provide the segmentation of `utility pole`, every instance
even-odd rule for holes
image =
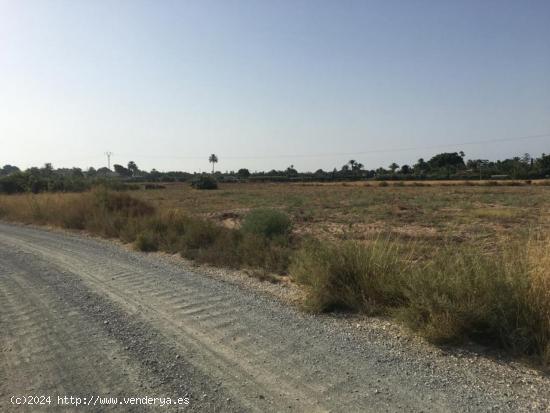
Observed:
[[[108,164],[108,168],[110,171],[110,159],[113,154],[112,152],[108,151],[104,153],[107,157]]]

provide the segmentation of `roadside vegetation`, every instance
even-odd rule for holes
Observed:
[[[542,222],[540,234],[533,230],[516,233],[515,239],[506,231],[496,232],[499,236],[479,244],[468,242],[452,233],[433,238],[405,236],[394,231],[378,231],[376,236],[357,237],[345,233],[342,237],[322,238],[303,230],[309,225],[318,225],[320,216],[314,206],[324,198],[318,193],[310,198],[313,212],[307,216],[306,205],[298,196],[285,198],[286,205],[270,201],[269,196],[250,198],[251,207],[240,213],[238,225],[229,228],[221,222],[154,198],[146,200],[150,193],[163,193],[164,189],[152,191],[119,192],[100,187],[81,193],[0,196],[0,219],[86,231],[103,237],[120,239],[140,250],[176,253],[200,263],[255,270],[262,279],[276,280],[272,274],[287,275],[303,287],[306,294],[305,307],[311,311],[323,312],[337,310],[390,315],[434,343],[460,343],[472,341],[505,349],[513,354],[539,359],[547,367],[550,363],[550,243]],[[347,201],[347,209],[336,202],[337,211],[358,214],[357,209],[371,211],[398,227],[415,222],[433,222],[439,210],[462,205],[434,195],[432,188],[419,188],[427,193],[408,198],[407,188],[374,188],[373,198],[351,197],[365,188],[342,188],[355,191],[342,198],[341,187],[322,193]],[[458,217],[453,225],[476,219],[506,228],[532,224],[547,212],[548,190],[542,187],[528,202],[535,210],[518,209],[526,200],[523,192],[474,192],[476,208],[466,208],[467,214],[462,216],[455,210],[447,212]],[[189,191],[199,193],[203,203],[218,197],[231,204],[225,191]],[[483,208],[479,199],[485,199],[493,207]],[[495,203],[505,200],[507,207],[494,207]],[[424,195],[428,206],[419,207]],[[389,215],[378,210],[388,206]],[[302,196],[305,187],[297,187]]]
[[[500,245],[496,251],[486,253],[470,246],[455,248],[442,247],[431,259],[420,261],[393,241],[386,239],[364,244],[352,241],[341,243],[309,243],[293,257],[290,272],[308,291],[306,306],[314,311],[327,311],[338,309],[392,315],[434,343],[443,344],[458,344],[470,341],[501,347],[517,355],[534,355],[547,367],[550,359],[550,241],[533,236],[528,244]]]

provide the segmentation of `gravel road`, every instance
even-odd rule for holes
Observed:
[[[503,412],[550,411],[550,378],[517,363],[491,359],[475,353],[437,349],[412,339],[369,326],[369,322],[351,322],[345,318],[304,314],[270,296],[233,281],[214,278],[179,265],[169,257],[133,252],[113,242],[0,222],[0,411],[144,411],[212,411],[381,412],[387,411],[436,412],[496,411]],[[96,397],[189,397],[189,405],[157,407],[138,405],[66,406],[61,410],[57,404],[58,396],[71,396],[92,399]],[[13,395],[51,395],[51,406],[16,406],[9,401]]]

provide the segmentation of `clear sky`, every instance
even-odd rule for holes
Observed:
[[[0,164],[10,163],[23,167],[51,162],[56,166],[106,166],[105,150],[114,152],[113,162],[124,164],[133,159],[142,169],[177,170],[208,170],[208,154],[217,153],[221,170],[285,168],[291,164],[300,170],[332,169],[354,158],[372,169],[392,163],[411,163],[439,152],[464,150],[468,158],[498,159],[530,152],[533,156],[550,152],[550,137],[469,145],[455,143],[511,138],[550,133],[550,0],[470,0],[337,1],[199,0],[195,1],[81,0],[0,0]]]

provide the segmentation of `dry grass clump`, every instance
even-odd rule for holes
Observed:
[[[517,244],[501,246],[499,251],[486,255],[471,247],[464,247],[458,250],[443,250],[425,265],[412,271],[408,278],[406,291],[407,305],[399,311],[401,318],[410,326],[434,342],[460,342],[471,340],[502,347],[516,354],[536,355],[548,364],[550,351],[550,243],[546,241],[530,241],[527,246]]]
[[[399,311],[407,324],[434,342],[446,342],[461,341],[467,338],[494,341],[519,341],[514,337],[518,334],[516,319],[524,317],[524,300],[529,284],[528,280],[525,276],[525,258],[517,254],[509,255],[502,252],[486,256],[474,248],[466,247],[459,250],[444,249],[431,260],[408,274],[404,291],[407,298],[407,305]]]
[[[369,244],[354,242],[332,243],[309,242],[293,258],[290,271],[293,278],[307,288],[308,295],[306,307],[315,311],[328,311],[339,309],[367,312],[393,314],[413,330],[435,343],[461,343],[469,340],[506,349],[514,354],[534,356],[548,364],[550,352],[550,242],[546,241],[532,241],[527,247],[518,245],[502,245],[498,251],[485,254],[471,247],[452,248],[444,247],[433,257],[423,262],[412,262],[392,240],[378,240]]]
[[[308,291],[307,307],[315,311],[329,311],[337,309],[360,311],[371,313],[378,313],[389,307],[398,306],[403,300],[403,275],[407,267],[403,258],[401,249],[396,244],[386,239],[378,239],[366,245],[351,241],[336,243],[324,243],[316,241],[309,241],[303,247],[293,258],[290,270],[292,277],[298,282],[306,286]]]
[[[532,313],[539,315],[532,320],[533,324],[533,339],[536,350],[541,356],[544,363],[548,366],[550,365],[550,238],[543,239],[537,240],[531,240],[528,246],[528,262],[530,286],[528,294],[528,303]]]

